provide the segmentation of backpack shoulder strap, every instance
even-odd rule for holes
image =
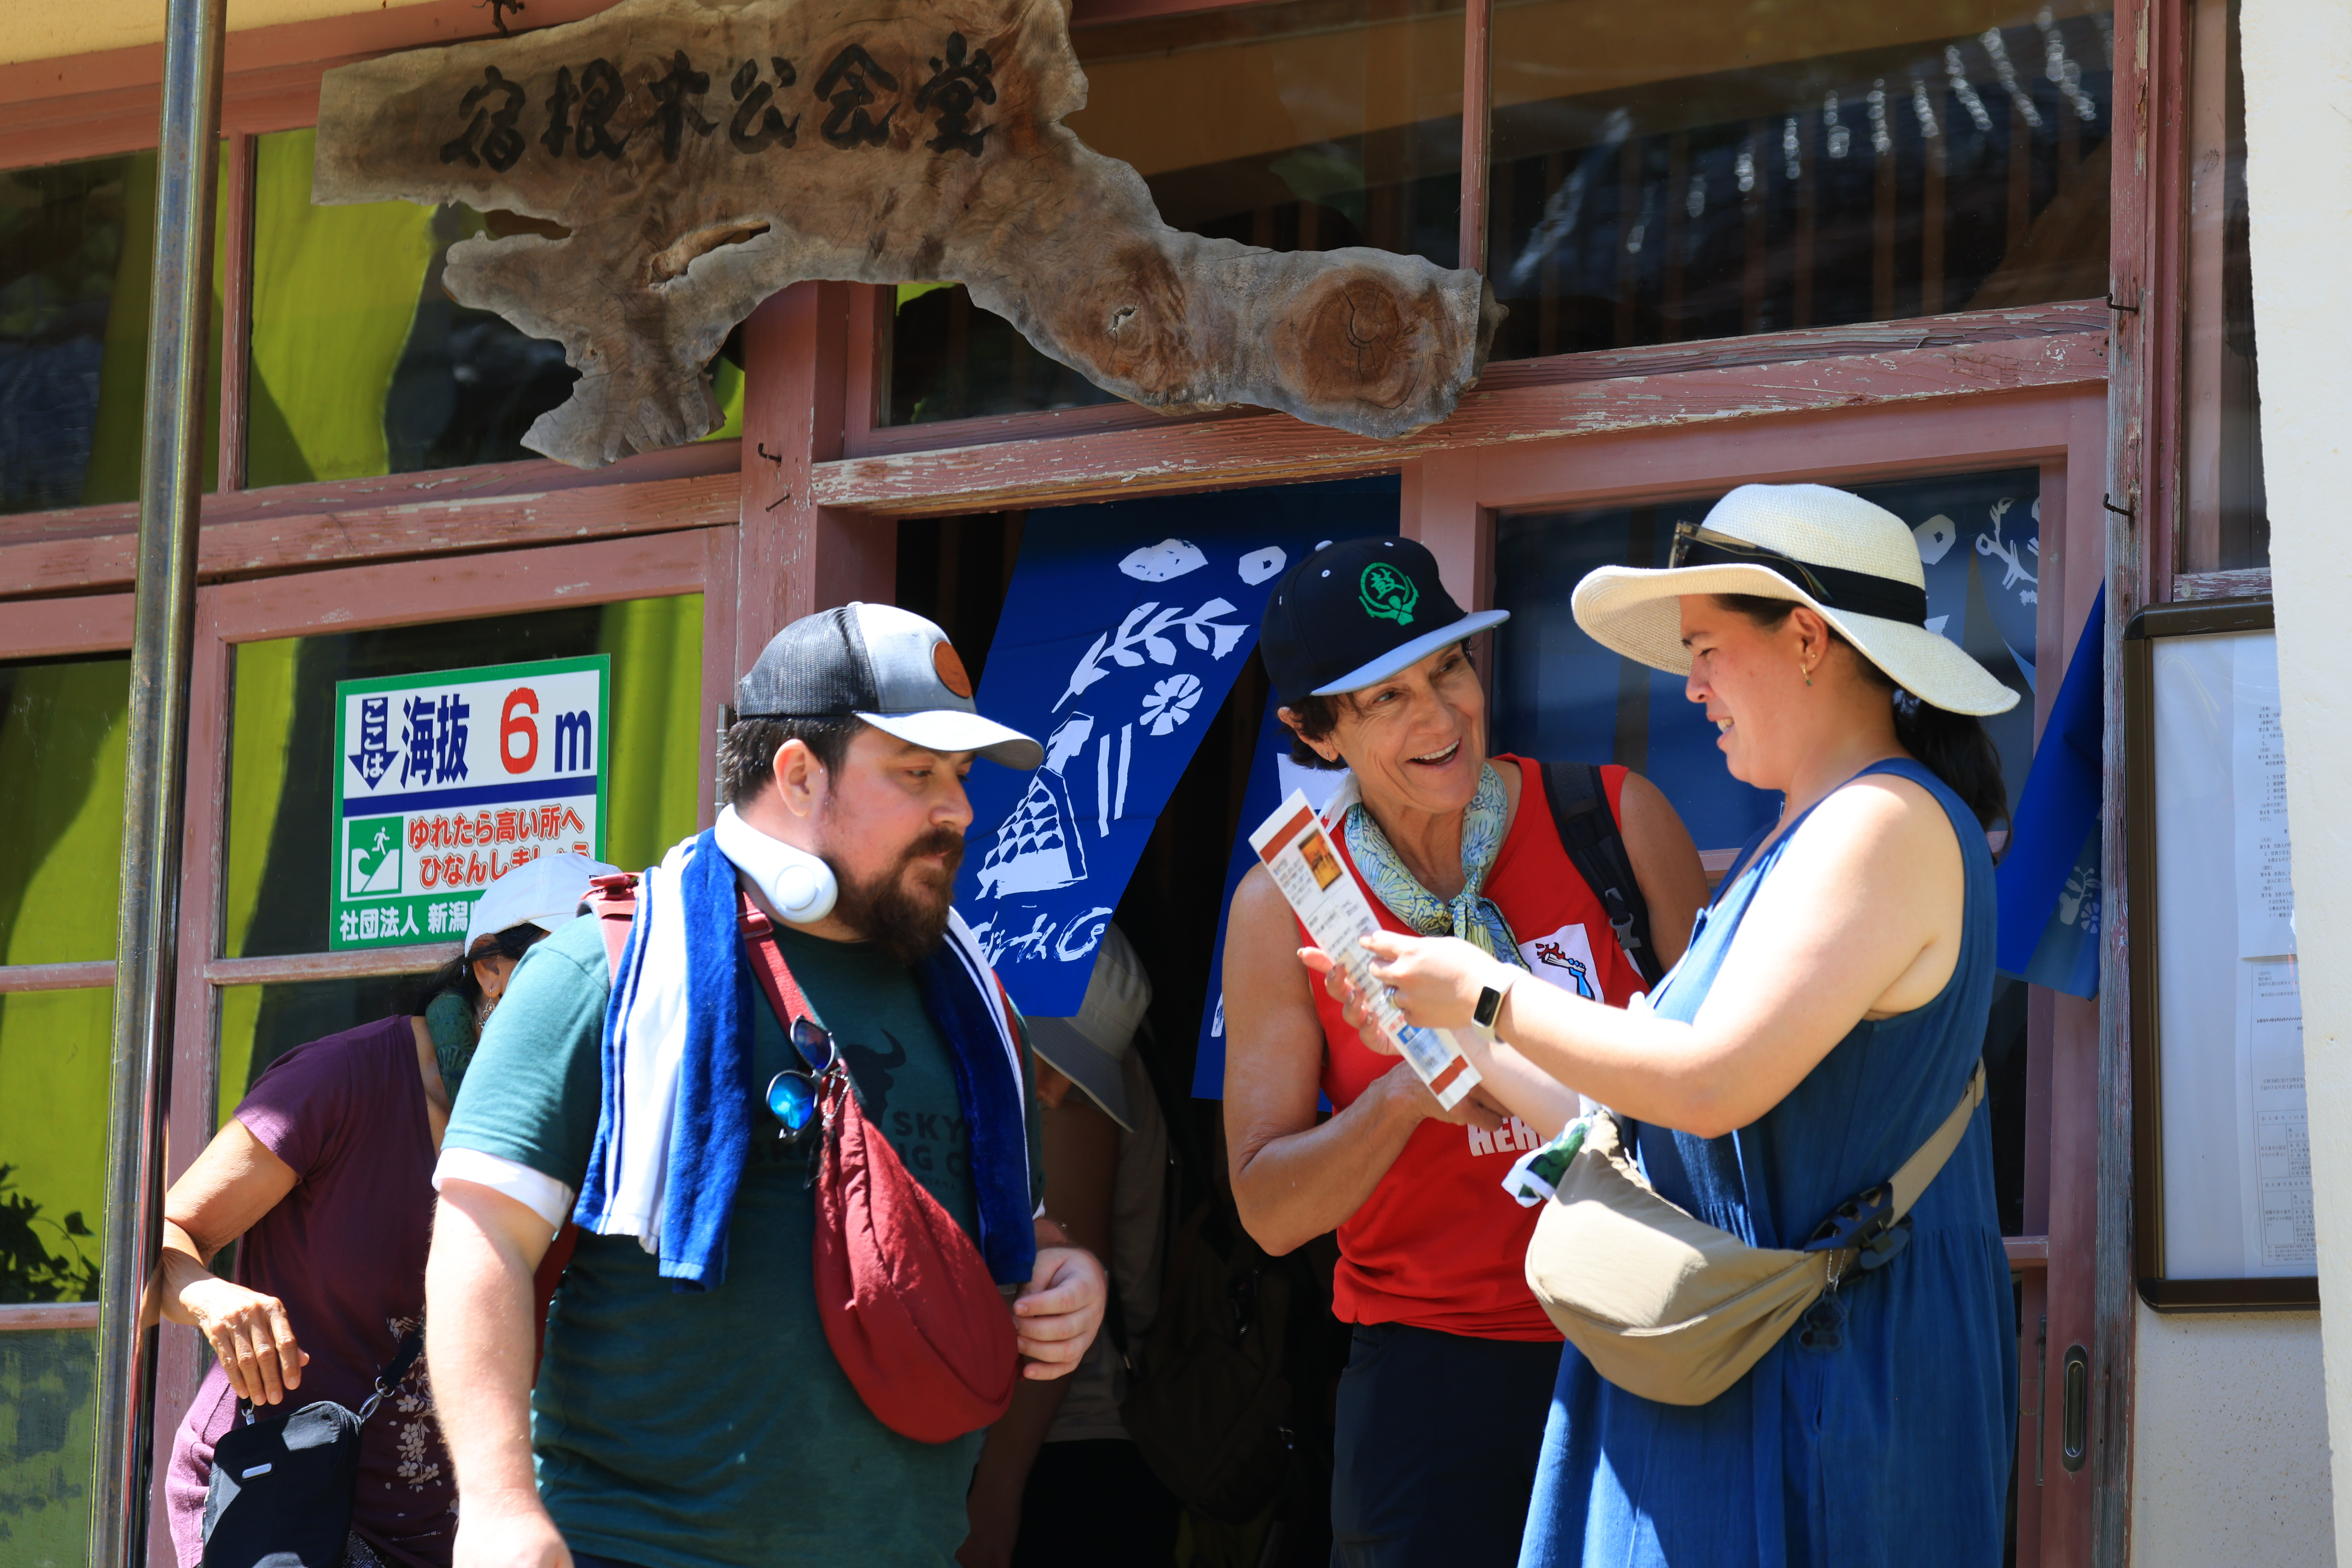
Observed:
[[[1561,847],[1603,907],[1620,948],[1649,985],[1654,986],[1664,974],[1652,934],[1646,900],[1632,866],[1616,814],[1610,809],[1601,768],[1590,763],[1547,762],[1540,764],[1542,783]]]
[[[795,1020],[815,1015],[791,973],[773,932],[772,923],[747,894],[739,892],[740,907],[739,922],[752,971],[781,1027],[789,1037]]]
[[[602,875],[592,879],[591,891],[583,901],[598,921],[606,952],[609,973],[617,980],[620,973],[622,958],[635,914],[637,875],[625,872]]]

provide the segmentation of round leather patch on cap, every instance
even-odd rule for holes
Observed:
[[[957,697],[968,700],[974,694],[971,679],[960,658],[950,642],[943,639],[934,645],[932,651],[932,660],[937,675],[944,686]]]

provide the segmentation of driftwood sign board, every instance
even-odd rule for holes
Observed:
[[[767,296],[802,279],[960,281],[1042,352],[1129,400],[1169,414],[1248,403],[1370,437],[1394,438],[1444,419],[1481,367],[1499,311],[1479,274],[1370,248],[1283,254],[1171,229],[1132,168],[1087,149],[1061,121],[1087,100],[1060,0],[625,0],[595,18],[508,38],[408,52],[329,71],[322,85],[314,195],[319,203],[455,201],[549,221],[567,233],[468,238],[449,250],[446,287],[459,302],[497,311],[531,335],[561,341],[581,377],[569,402],[540,418],[525,439],[532,448],[583,468],[705,435],[718,419],[702,372],[733,326]]]

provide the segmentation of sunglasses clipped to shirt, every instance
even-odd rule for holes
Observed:
[[[771,1081],[765,1094],[765,1105],[779,1125],[779,1140],[795,1142],[816,1122],[825,1078],[846,1069],[828,1031],[805,1015],[794,1018],[788,1035],[804,1067],[780,1071]]]

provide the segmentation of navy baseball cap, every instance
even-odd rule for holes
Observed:
[[[971,680],[944,632],[932,622],[894,605],[855,603],[801,618],[776,634],[736,687],[737,718],[855,718],[910,743],[941,752],[971,752],[1015,770],[1034,770],[1044,760],[1043,747],[1034,738],[978,714]]]
[[[1293,707],[1303,698],[1352,692],[1388,679],[1438,650],[1506,621],[1507,610],[1465,613],[1445,590],[1434,556],[1417,541],[1390,535],[1330,543],[1304,559],[1280,579],[1266,605],[1260,650],[1279,700]]]

